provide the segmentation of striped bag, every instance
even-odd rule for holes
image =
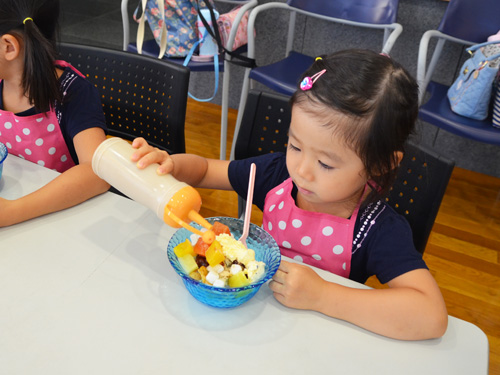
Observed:
[[[497,75],[495,93],[493,99],[492,121],[493,126],[497,128],[500,128],[500,73]]]

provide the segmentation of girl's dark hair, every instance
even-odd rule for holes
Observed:
[[[372,51],[353,49],[334,53],[317,60],[302,76],[300,82],[305,77],[310,77],[324,69],[327,71],[317,79],[310,90],[303,91],[299,88],[291,98],[292,106],[296,104],[313,115],[332,119],[327,122],[345,141],[348,146],[355,151],[363,162],[368,175],[376,184],[365,203],[373,202],[387,194],[397,175],[397,151],[404,152],[404,147],[409,135],[413,132],[418,112],[418,85],[412,76],[399,64],[388,57]],[[349,121],[338,121],[343,117]]]
[[[59,12],[59,0],[0,0],[0,29],[1,35],[10,34],[17,38],[24,49],[24,69],[22,79],[22,85],[26,95],[38,111],[45,112],[54,106],[56,100],[61,100],[62,96],[54,62],[57,56],[56,46]]]

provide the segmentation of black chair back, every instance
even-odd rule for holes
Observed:
[[[152,145],[173,154],[185,152],[185,137],[184,130],[190,70],[188,68],[166,61],[127,52],[77,44],[61,43],[60,48],[60,58],[71,64],[89,79],[99,90],[108,128],[108,134],[130,140],[139,137],[143,137]]]
[[[275,152],[286,152],[288,137],[288,129],[291,119],[291,110],[289,104],[289,97],[281,94],[251,90],[249,93],[242,118],[242,124],[236,140],[235,155],[235,159],[240,159]]]
[[[414,243],[417,250],[423,254],[445,192],[454,167],[454,162],[421,145],[408,143],[398,172],[398,176],[386,200],[390,206],[407,219],[412,230]]]

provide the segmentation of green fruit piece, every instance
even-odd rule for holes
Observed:
[[[189,274],[194,271],[198,269],[198,266],[193,256],[189,254],[186,254],[186,255],[179,257],[178,258],[180,264],[186,274]]]
[[[228,283],[229,287],[234,288],[245,287],[243,286],[249,285],[249,281],[243,271],[241,271],[233,275],[228,278]]]

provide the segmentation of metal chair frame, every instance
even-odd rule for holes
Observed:
[[[287,3],[272,2],[260,5],[254,8],[249,16],[248,25],[248,57],[254,59],[255,57],[255,39],[254,32],[256,19],[259,14],[270,9],[278,9],[290,11],[285,57],[288,57],[292,51],[295,32],[296,16],[300,14],[311,17],[336,23],[364,28],[384,30],[384,35],[381,53],[389,54],[393,46],[403,29],[402,25],[395,22],[388,24],[379,24],[355,21],[347,19],[332,17],[312,12],[290,5],[290,3],[298,3],[298,5],[302,5],[300,1],[289,0]],[[254,88],[251,79],[251,68],[245,68],[244,78],[240,100],[239,109],[244,108],[246,102],[249,89]],[[243,112],[241,109],[238,113],[233,140],[236,139],[241,126]],[[234,159],[235,146],[235,142],[233,142],[231,152],[231,159]],[[309,6],[303,0],[304,7]],[[287,92],[285,93],[290,95],[293,93]],[[311,63],[314,58],[311,57]]]
[[[221,121],[220,152],[220,160],[226,160],[227,140],[228,117],[229,101],[229,90],[231,63],[231,56],[226,56],[222,65],[220,65],[220,71],[225,72],[222,76]],[[229,36],[226,47],[227,51],[232,51],[233,46],[238,26],[242,18],[247,11],[251,12],[254,7],[258,5],[258,0],[214,0],[217,2],[242,6],[237,15]],[[130,31],[128,9],[128,0],[121,0],[121,7],[123,30],[123,51],[129,50],[130,38]],[[193,71],[213,71],[213,63],[208,63],[189,62],[188,67]],[[170,59],[164,56],[163,60],[171,60],[178,64],[182,64],[183,59]],[[143,53],[147,53],[145,44],[143,48]],[[150,54],[154,56],[156,54]]]
[[[450,42],[467,46],[486,41],[489,35],[496,33],[500,27],[500,21],[495,10],[489,9],[493,6],[500,11],[500,6],[488,1],[480,0],[473,3],[468,0],[451,0],[438,28],[434,30],[427,30],[420,39],[417,64],[417,79],[420,88],[419,97],[420,111],[419,115],[422,120],[430,123],[438,128],[434,138],[435,142],[441,128],[459,136],[490,144],[500,145],[500,130],[493,128],[491,118],[482,121],[465,118],[452,112],[446,94],[449,86],[431,80],[433,74],[440,59],[445,43]],[[429,47],[434,39],[437,39],[431,58],[427,65]],[[494,21],[481,20],[481,16],[486,14]],[[464,19],[464,14],[469,14],[473,11],[478,13]],[[429,99],[425,101],[428,93],[432,94]],[[480,21],[481,25],[473,24]]]

